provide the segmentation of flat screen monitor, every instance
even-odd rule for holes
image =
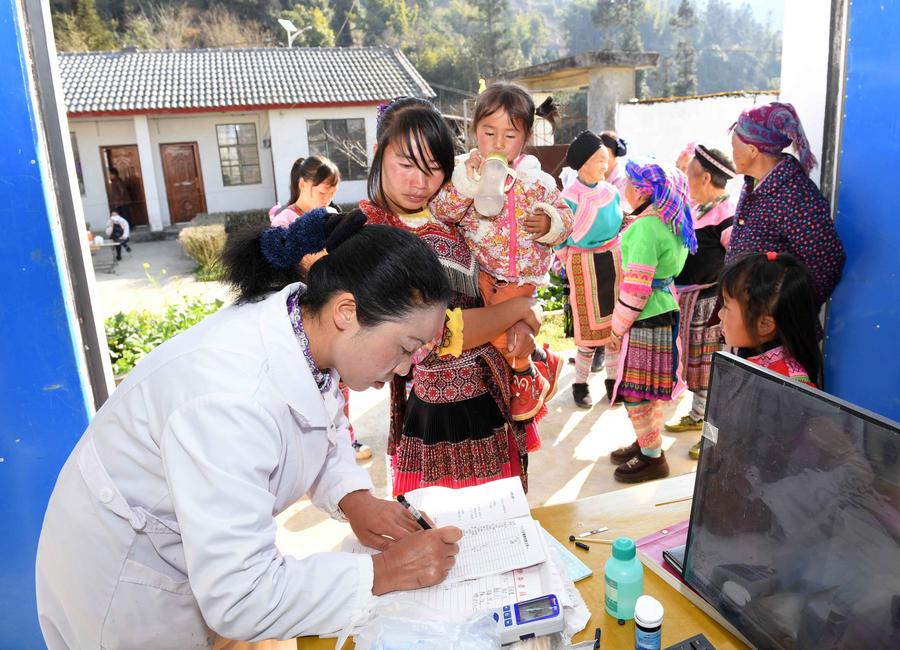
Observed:
[[[758,648],[843,649],[900,649],[900,425],[726,353],[715,354],[685,558],[684,580]]]

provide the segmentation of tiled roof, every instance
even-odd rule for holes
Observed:
[[[66,53],[60,53],[59,60],[66,110],[69,115],[88,113],[143,113],[202,110],[233,110],[241,107],[354,104],[375,103],[401,95],[435,97],[435,93],[400,51],[390,47],[298,48],[246,48]]]

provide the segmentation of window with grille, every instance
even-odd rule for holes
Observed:
[[[368,173],[368,162],[366,150],[365,121],[361,119],[311,120],[307,120],[307,131],[310,154],[325,156],[334,162],[340,170],[342,180],[365,180]]]
[[[224,185],[229,186],[261,183],[261,175],[256,125],[252,123],[243,123],[239,124],[225,124],[216,126],[222,176]]]

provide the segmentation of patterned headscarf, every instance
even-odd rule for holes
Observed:
[[[698,248],[693,226],[693,219],[690,207],[689,194],[686,176],[673,166],[662,165],[654,159],[649,158],[641,160],[631,160],[624,167],[629,180],[636,188],[650,192],[652,203],[658,212],[662,221],[671,227],[674,233],[680,236],[685,246],[694,254]]]
[[[801,165],[807,174],[817,165],[817,160],[811,151],[809,143],[794,107],[788,103],[772,102],[743,112],[732,127],[740,140],[746,144],[755,146],[761,151],[771,154],[778,154],[788,145],[793,144]]]

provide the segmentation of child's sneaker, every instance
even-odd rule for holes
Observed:
[[[538,372],[533,369],[520,373],[513,373],[512,382],[512,398],[510,406],[511,416],[514,421],[524,421],[532,419],[537,415],[544,403],[549,387],[547,380]]]
[[[695,420],[688,415],[684,415],[678,422],[665,424],[665,429],[670,432],[702,431],[703,427],[703,420]]]
[[[542,349],[536,350],[535,356],[543,357],[539,360],[535,360],[534,365],[537,371],[548,383],[549,387],[547,393],[544,398],[545,402],[550,400],[555,394],[558,387],[560,375],[561,358],[557,355],[549,350],[549,345],[545,343]]]
[[[357,461],[369,460],[372,456],[372,450],[370,446],[364,444],[357,440],[352,443],[354,449]]]

